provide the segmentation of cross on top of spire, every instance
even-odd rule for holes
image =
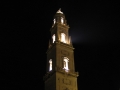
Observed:
[[[56,12],[59,13],[63,14],[63,12],[61,12],[61,8]]]

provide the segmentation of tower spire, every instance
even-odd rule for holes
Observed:
[[[56,12],[59,13],[63,14],[63,12],[61,12],[61,8],[58,8],[60,9]]]

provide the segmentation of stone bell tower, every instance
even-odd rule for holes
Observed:
[[[71,38],[69,36],[69,27],[66,20],[65,16],[61,10],[59,9],[56,13],[53,20],[53,24],[50,30],[51,32],[51,38],[49,42],[49,46],[47,52],[47,62],[46,75],[44,77],[45,86],[45,90],[78,90],[77,86],[77,82],[78,72],[75,72],[74,57],[74,49],[72,45]]]

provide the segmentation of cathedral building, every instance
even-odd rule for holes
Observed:
[[[67,21],[63,12],[59,9],[56,13],[53,19],[53,24],[50,30],[51,34],[51,37],[49,42],[49,46],[47,52],[47,62],[46,75],[44,77],[45,86],[45,90],[78,90],[77,82],[78,72],[75,72],[74,54],[74,48],[73,48],[71,39],[69,35],[69,24],[68,26]]]

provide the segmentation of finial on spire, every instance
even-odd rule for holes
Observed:
[[[63,14],[63,12],[61,12],[61,8],[56,12],[59,13]]]

